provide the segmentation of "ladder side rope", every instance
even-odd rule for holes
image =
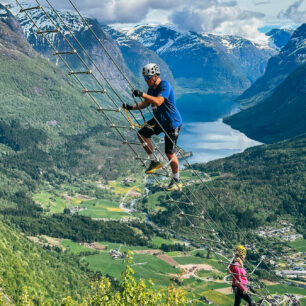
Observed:
[[[70,68],[69,66],[65,61],[61,56],[61,58],[68,68],[69,70]],[[104,116],[108,119],[108,117],[104,112]],[[34,21],[33,19],[32,21],[35,25],[36,26],[37,26]],[[53,44],[49,41],[47,41],[50,43],[51,46]],[[120,131],[118,130],[117,131],[120,135]],[[77,78],[79,82],[81,81]],[[124,138],[122,135],[120,136],[123,138]],[[136,154],[137,154],[135,151],[133,152]],[[85,88],[84,84],[83,87]]]
[[[123,139],[125,138],[121,135],[121,134],[119,130],[117,128],[117,131],[121,136]],[[104,112],[104,116],[108,118],[106,114]],[[131,148],[134,152],[136,154],[137,154],[136,151],[135,151]],[[61,59],[63,60],[62,57]]]
[[[134,89],[134,87],[120,68],[119,66],[111,55],[106,48],[102,42],[93,30],[92,28],[87,21],[82,15],[75,5],[71,0],[69,0],[70,3],[91,32],[95,38],[99,43],[104,50],[122,75],[126,80],[132,89]],[[154,113],[150,113],[152,114],[154,119],[157,120],[159,127],[161,127],[166,136],[168,136],[168,133],[164,130],[162,126],[154,115]],[[218,202],[217,198],[214,195],[210,189],[208,189],[209,192],[214,199]],[[192,170],[194,170],[190,163],[189,163],[187,159],[184,158],[188,165]],[[223,206],[219,203],[218,203],[224,210],[226,214],[227,213]],[[197,176],[202,180],[202,176],[201,178],[197,172]],[[173,145],[174,143],[170,137],[168,138],[172,141]],[[237,227],[238,228],[237,224],[233,221]],[[49,0],[45,0],[48,2],[49,4]]]
[[[115,66],[116,66],[118,70],[126,80],[132,89],[134,89],[134,87],[126,76],[121,69],[102,42],[90,26],[86,19],[84,18],[78,9],[72,1],[73,0],[69,0],[70,3],[75,10],[91,32],[96,39],[107,54]],[[154,115],[152,112],[152,114],[154,118],[162,129],[165,134],[172,142],[174,145],[174,143],[162,126]],[[208,187],[204,184],[208,189],[209,192],[214,199],[215,199],[225,212],[227,215],[227,212]],[[193,168],[185,158],[184,158],[190,168],[193,170]],[[238,228],[237,224],[233,221],[237,228]],[[48,2],[49,4],[49,0],[45,0]],[[228,217],[232,218],[228,215]],[[200,179],[202,180],[201,176]]]
[[[112,86],[108,80],[104,75],[91,56],[86,50],[81,43],[74,34],[73,32],[54,7],[50,2],[51,1],[47,0],[46,1],[51,9],[56,15],[64,26],[69,32],[71,36],[84,53],[89,60],[93,65],[95,68],[112,91],[120,101],[121,103],[125,103],[124,102],[121,97],[117,92]],[[35,0],[37,4],[41,7],[46,15],[52,23],[56,26],[56,25],[52,18],[39,2],[38,0]],[[143,119],[144,123],[143,125],[140,125],[140,127],[146,126],[147,124],[144,116],[141,110],[138,105],[138,103],[134,96],[133,97],[134,101],[136,104],[138,108]],[[100,82],[93,72],[92,75],[97,83],[103,88],[102,84],[100,84]],[[70,44],[69,40],[67,39],[65,35],[61,32],[61,34],[67,43]],[[91,32],[95,33],[94,32],[88,23],[87,24],[87,26]],[[87,67],[87,65],[83,60],[81,57],[79,57],[83,64]],[[124,78],[124,75],[120,69],[119,71]],[[81,16],[83,22],[84,19],[87,23],[86,19],[82,17]],[[111,58],[112,62],[114,62],[114,58]],[[134,115],[132,114],[133,118],[136,119]],[[100,44],[102,43],[101,41]]]
[[[189,222],[192,226],[192,223],[189,219]],[[82,59],[83,58],[79,57],[80,60],[82,60]],[[65,37],[63,34],[61,35],[64,37]],[[82,61],[84,65],[85,64],[86,65],[83,61]],[[51,19],[50,17],[49,15],[49,19]],[[45,9],[44,12],[46,13]],[[71,46],[72,48],[74,47],[72,46]],[[40,5],[39,2],[38,4]],[[58,16],[60,17],[59,14]],[[37,0],[37,2],[38,2],[38,1]],[[53,20],[51,20],[51,21],[52,21]],[[55,25],[56,27],[56,24]],[[70,70],[71,72],[71,69]],[[84,87],[84,86],[83,85],[83,87]]]
[[[104,50],[123,77],[124,77],[132,89],[134,89],[134,87],[120,68],[119,66],[109,52],[102,42],[90,26],[86,19],[85,19],[75,5],[72,0],[69,0],[70,3],[82,20],[84,22],[95,38]],[[216,197],[211,190],[205,183],[205,180],[203,180],[202,176],[200,176],[198,172],[196,172],[187,159],[182,156],[185,161],[190,169],[191,169],[192,173],[195,173],[197,177],[201,180],[202,183],[204,183],[204,186],[212,197],[222,209],[235,226],[239,230],[238,226],[231,216],[228,213],[224,207]],[[152,111],[149,108],[149,111],[158,124],[162,129],[165,134],[176,147],[177,149],[178,147],[172,140],[159,122]],[[244,239],[246,239],[245,235],[244,234]],[[48,2],[49,4],[49,0],[45,0]],[[137,103],[136,99],[134,99],[136,102]]]
[[[86,19],[85,19],[72,1],[73,0],[68,0],[72,6],[86,25],[93,35],[98,42],[107,54],[113,63],[117,68],[118,70],[126,80],[132,89],[134,89],[134,87],[120,68],[119,66],[109,52],[102,42],[90,26]],[[239,228],[233,219],[227,212],[224,208],[224,207],[218,200],[210,189],[205,183],[204,185],[205,187],[213,198],[224,211],[227,215],[232,221],[235,225],[237,229]],[[156,118],[152,112],[151,115],[152,114],[154,119],[157,120],[159,127],[161,127],[166,136],[168,136],[168,134],[163,128]],[[194,171],[194,169],[191,165],[186,158],[184,158],[185,162],[187,162],[188,167],[193,171]],[[204,182],[202,178],[199,174],[196,174],[202,182]],[[170,141],[174,144],[174,143],[170,137],[169,136]],[[49,0],[45,1],[49,2]],[[150,109],[149,112],[151,112]]]
[[[69,0],[70,3],[90,31],[101,46],[109,57],[118,70],[121,74],[126,80],[132,89],[134,88],[133,86],[121,69],[102,42],[96,34],[85,18],[82,15],[75,5],[72,1],[73,0]],[[227,212],[224,207],[218,200],[210,189],[205,183],[204,185],[205,187],[213,198],[223,210],[228,217],[233,223],[236,227],[238,229],[239,229],[237,225],[233,219]],[[177,149],[178,147],[169,136],[168,134],[157,119],[153,112],[149,111],[158,124],[161,129],[162,129],[164,133],[176,147]],[[205,182],[201,176],[196,172],[187,159],[183,157],[183,158],[193,173],[195,173],[202,182],[203,183]],[[51,7],[50,1],[46,0],[50,6]],[[54,7],[51,8],[55,11]],[[37,0],[35,1],[39,4]],[[136,99],[134,99],[136,102],[137,103]]]

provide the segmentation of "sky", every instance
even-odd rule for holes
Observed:
[[[116,27],[128,27],[138,24],[164,24],[171,23],[181,30],[219,34],[238,35],[252,39],[260,39],[264,30],[277,27],[284,27],[295,28],[306,21],[306,0],[71,0],[85,16],[94,17],[104,24],[112,25]],[[71,9],[71,5],[68,0],[48,0],[58,9]],[[33,0],[23,0],[23,2],[28,3]],[[44,4],[45,0],[39,1]]]

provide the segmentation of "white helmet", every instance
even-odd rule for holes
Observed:
[[[143,67],[142,74],[144,76],[153,76],[157,74],[159,75],[160,74],[160,70],[158,65],[153,63],[150,63]]]

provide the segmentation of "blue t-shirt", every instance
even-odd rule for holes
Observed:
[[[176,106],[174,95],[172,87],[169,82],[165,81],[161,81],[159,85],[154,89],[154,87],[149,87],[147,94],[155,97],[162,96],[166,100],[159,106],[153,106],[153,112],[158,121],[159,121],[165,130],[168,131],[172,130],[182,125],[182,119],[180,114]]]

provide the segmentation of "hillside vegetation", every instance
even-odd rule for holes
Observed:
[[[1,287],[5,293],[17,303],[23,292],[23,288],[26,286],[29,294],[37,304],[43,302],[52,302],[58,305],[63,297],[70,295],[77,299],[84,294],[89,287],[89,278],[80,268],[78,263],[71,257],[64,256],[55,251],[47,251],[22,236],[1,221],[0,222],[0,275]]]
[[[251,148],[240,154],[236,154],[230,157],[202,164],[194,165],[197,170],[207,174],[211,178],[205,182],[190,186],[185,192],[192,200],[195,194],[200,204],[194,206],[179,204],[180,208],[187,213],[197,216],[201,215],[201,211],[205,208],[206,217],[204,221],[195,217],[188,218],[195,224],[208,227],[210,223],[219,233],[223,233],[234,243],[236,234],[240,231],[254,230],[260,226],[273,223],[279,218],[287,218],[295,223],[296,229],[305,235],[305,229],[306,159],[306,135],[297,138],[272,145],[264,145]],[[157,200],[156,204],[167,209],[149,210],[150,218],[158,224],[169,227],[176,231],[186,231],[183,225],[188,225],[187,219],[180,215],[177,205],[170,203],[161,195]],[[174,193],[173,197],[188,203],[190,201],[183,195]],[[193,236],[194,231],[188,228],[189,236]],[[215,224],[211,224],[208,214]],[[142,204],[146,206],[147,199]],[[238,225],[237,229],[234,223]]]

